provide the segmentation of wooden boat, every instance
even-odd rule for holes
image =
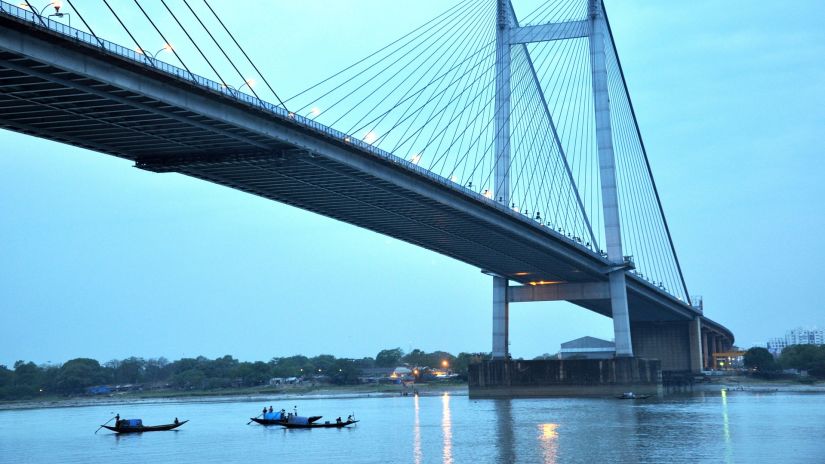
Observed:
[[[281,419],[275,419],[253,418],[249,418],[253,421],[261,425],[269,426],[272,425],[284,425],[288,420],[287,418]],[[323,416],[311,416],[307,418],[307,422],[311,424],[320,419]]]
[[[172,430],[177,428],[188,422],[188,420],[184,420],[176,423],[152,426],[135,426],[123,425],[123,424],[114,426],[102,425],[102,427],[117,433],[137,433]]]
[[[323,428],[342,428],[360,422],[357,420],[351,420],[339,422],[334,422],[326,421],[322,423],[313,422],[305,424],[293,423],[285,422],[279,425],[289,429],[300,429]]]

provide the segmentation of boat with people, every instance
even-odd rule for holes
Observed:
[[[293,417],[297,418],[297,408],[294,409],[294,413],[287,413],[283,408],[279,411],[274,411],[271,405],[268,410],[264,408],[262,413],[258,417],[250,418],[250,423],[255,422],[261,425],[267,426],[274,425],[282,425]],[[312,423],[320,419],[323,416],[310,416],[305,418],[308,423]]]
[[[352,415],[348,416],[346,421],[342,421],[340,416],[335,422],[327,421],[323,423],[318,422],[323,416],[312,416],[306,417],[297,415],[297,408],[294,408],[294,413],[288,413],[283,409],[275,412],[271,406],[268,410],[264,408],[263,412],[257,417],[250,418],[250,423],[254,422],[266,426],[275,425],[287,428],[342,428],[359,422],[353,418]]]
[[[187,420],[180,421],[176,417],[173,423],[152,426],[144,425],[141,419],[120,419],[118,414],[114,426],[103,424],[101,427],[120,434],[131,433],[138,433],[173,430],[183,425],[189,421]]]

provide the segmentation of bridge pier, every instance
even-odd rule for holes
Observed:
[[[711,358],[708,349],[709,349],[708,342],[708,333],[705,329],[702,332],[702,342],[703,364],[703,369],[706,370],[710,369],[711,362]]]
[[[471,398],[545,397],[562,396],[594,396],[599,397],[617,395],[630,391],[640,394],[658,394],[662,392],[662,374],[658,360],[622,357],[602,360],[494,360],[471,364],[468,373],[469,394]]]
[[[690,370],[694,373],[700,373],[703,369],[703,355],[701,337],[702,329],[701,316],[695,316],[693,320],[689,322],[690,367]]]
[[[633,322],[631,326],[634,351],[638,357],[660,360],[662,371],[689,371],[691,367],[691,361],[689,323],[678,321],[671,321],[667,322]]]
[[[631,326],[634,352],[640,357],[661,360],[662,371],[680,371],[698,373],[703,370],[705,357],[701,337],[701,317],[697,316],[693,320],[687,321],[651,322],[632,322]]]
[[[509,314],[508,281],[505,277],[493,276],[493,314],[492,337],[493,341],[492,354],[493,359],[508,359],[509,347]]]

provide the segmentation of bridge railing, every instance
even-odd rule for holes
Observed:
[[[295,124],[329,138],[345,143],[414,172],[436,183],[470,197],[502,212],[526,224],[552,234],[556,237],[606,263],[606,258],[597,250],[584,244],[581,240],[554,229],[551,225],[533,219],[463,185],[441,176],[417,164],[379,148],[358,138],[322,124],[312,119],[291,112],[284,108],[160,60],[150,57],[139,51],[106,40],[47,17],[38,15],[29,10],[0,0],[0,13],[27,22],[37,28],[43,28],[136,63],[153,68],[173,76],[193,83],[201,87],[267,112],[284,121]]]

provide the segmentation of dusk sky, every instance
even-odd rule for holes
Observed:
[[[0,131],[0,365],[22,360],[58,363],[80,356],[98,359],[234,355],[243,360],[267,360],[275,356],[331,354],[340,357],[374,356],[382,348],[490,352],[492,280],[477,268],[408,244],[279,203],[177,174],[157,174],[135,169],[129,161],[6,131]],[[797,326],[825,326],[822,300],[824,248],[818,243],[825,229],[825,157],[820,139],[825,123],[825,3],[815,0],[794,2],[692,0],[688,1],[606,0],[606,6],[645,143],[690,292],[704,297],[705,315],[731,329],[740,348],[758,345]],[[445,1],[388,2],[379,0],[247,2],[241,10],[236,2],[212,0],[215,7],[279,93],[290,96],[404,34],[447,8]],[[558,351],[561,342],[587,335],[612,339],[611,320],[564,302],[511,305],[511,354],[527,358]],[[99,35],[128,47],[132,44],[97,0],[74,0]],[[536,2],[513,1],[518,14],[529,12]],[[150,28],[136,25],[136,36],[152,37]]]

